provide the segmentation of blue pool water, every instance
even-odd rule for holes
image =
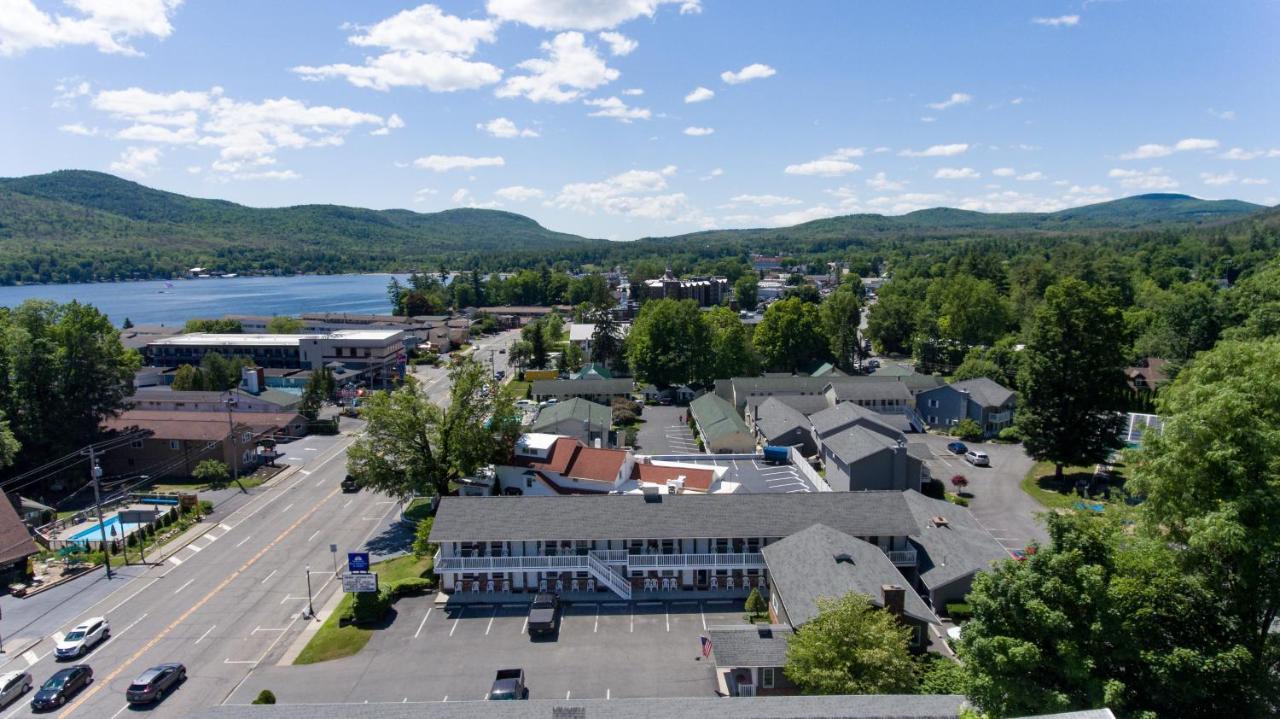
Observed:
[[[127,523],[122,525],[118,515],[114,515],[104,521],[102,525],[106,530],[107,537],[109,541],[113,538],[112,533],[113,527],[115,530],[115,539],[123,539],[142,525]],[[97,523],[92,526],[72,536],[69,541],[82,541],[87,540],[92,541],[101,540],[101,529]]]

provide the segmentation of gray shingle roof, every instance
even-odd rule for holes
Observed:
[[[708,442],[733,433],[740,433],[751,437],[751,432],[743,420],[737,413],[733,405],[714,394],[708,393],[690,402],[689,408],[692,416]]]
[[[929,498],[910,489],[902,494],[918,526],[909,539],[921,550],[918,569],[922,582],[932,590],[986,569],[995,561],[1009,559],[1009,553],[989,532],[978,523],[969,510],[946,501]],[[945,526],[936,526],[932,518],[940,516],[946,520]]]
[[[803,415],[807,416],[823,410],[830,406],[824,393],[808,395],[774,395],[766,397],[752,397],[747,400],[747,407],[754,415],[757,407],[769,401],[779,402],[797,411]]]
[[[757,427],[766,439],[771,439],[780,437],[798,428],[804,430],[809,430],[809,421],[804,414],[777,398],[770,398],[756,407],[754,416]]]
[[[833,455],[846,465],[850,465],[876,453],[897,448],[899,441],[859,425],[827,437],[822,440],[823,447],[830,450]]]
[[[577,419],[587,423],[590,427],[602,430],[608,430],[612,423],[612,411],[603,405],[580,398],[573,398],[541,409],[536,420],[531,427],[533,431],[540,432],[552,427],[562,421],[568,419]]]
[[[825,377],[791,376],[784,377],[739,377],[730,379],[737,397],[742,398],[753,392],[821,392],[832,379]]]
[[[879,380],[873,377],[851,377],[847,378],[833,378],[831,382],[837,401],[846,401],[900,400],[905,403],[910,401],[912,397],[911,392],[904,383],[891,380]]]
[[[217,706],[196,712],[192,719],[550,719],[558,709],[567,717],[579,709],[587,719],[800,719],[812,717],[851,719],[957,719],[968,704],[961,695],[845,695],[841,696],[787,696],[740,698],[707,697],[606,699],[564,701],[548,699],[500,702],[466,701],[416,703],[230,705]]]
[[[717,667],[726,668],[785,667],[787,647],[792,630],[787,626],[743,625],[737,626],[708,627],[707,633],[712,642],[714,656]]]
[[[580,380],[537,380],[532,383],[532,395],[537,396],[600,395],[626,395],[632,390],[632,379],[582,379]]]
[[[858,424],[895,439],[902,433],[886,420],[886,416],[852,402],[841,402],[834,406],[811,415],[809,420],[819,437],[825,437],[848,427]]]
[[[1013,391],[986,377],[981,377],[953,383],[952,387],[958,390],[968,392],[973,401],[984,407],[998,407],[1002,405],[1014,396]]]
[[[897,585],[905,588],[904,612],[909,617],[928,623],[939,622],[887,556],[877,546],[822,524],[815,524],[762,549],[771,582],[779,593],[788,618],[793,626],[800,627],[819,614],[818,598],[840,599],[851,591],[867,596],[874,605],[883,606],[882,585]],[[852,561],[837,561],[836,556],[847,555]]]
[[[648,501],[642,495],[443,497],[431,533],[431,541],[484,541],[784,537],[820,522],[855,536],[908,536],[917,528],[900,490],[857,492],[783,493],[692,495],[660,495],[660,501]]]

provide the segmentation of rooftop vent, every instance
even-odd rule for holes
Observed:
[[[834,555],[833,559],[837,564],[842,563],[853,565],[854,561],[851,555],[847,553],[842,553]]]
[[[773,635],[772,628],[771,626],[763,625],[758,625],[758,634],[759,638],[764,639],[771,639]]]
[[[937,527],[947,527],[949,524],[949,520],[941,515],[932,517],[932,523]]]

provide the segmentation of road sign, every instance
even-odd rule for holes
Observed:
[[[338,549],[338,548],[337,544],[330,544],[329,547],[329,551],[332,553],[336,553]]]
[[[350,593],[378,592],[378,575],[375,573],[349,573],[342,576],[343,591]]]
[[[369,570],[369,553],[353,552],[348,554],[348,571],[354,573],[367,573]]]

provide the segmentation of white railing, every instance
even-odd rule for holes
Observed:
[[[917,551],[913,549],[911,550],[890,550],[885,552],[895,566],[916,566],[917,562]]]
[[[617,574],[607,565],[589,553],[587,557],[589,571],[595,578],[624,599],[631,599],[631,590],[629,582]]]
[[[628,551],[624,549],[618,550],[592,550],[590,554],[603,562],[611,564],[626,564],[628,557]]]
[[[475,557],[442,556],[437,552],[434,565],[437,572],[535,571],[544,570],[589,570],[593,562],[607,568],[611,564],[623,564],[630,569],[702,569],[763,568],[764,564],[761,554],[757,553],[654,554],[630,554],[622,550],[605,550],[586,555]],[[911,552],[911,563],[914,564],[914,552]]]
[[[437,555],[435,562],[435,571],[471,572],[476,571],[568,570],[584,570],[588,568],[587,556],[574,555],[552,556],[472,557],[444,557]]]
[[[631,554],[628,558],[628,566],[632,569],[708,568],[713,569],[740,568],[763,568],[764,564],[761,553],[707,553],[705,554]]]

